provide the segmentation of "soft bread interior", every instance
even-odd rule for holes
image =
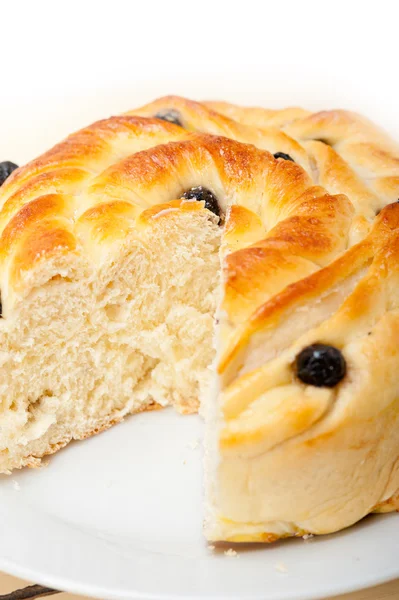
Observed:
[[[194,412],[208,388],[214,351],[212,343],[214,316],[219,275],[220,228],[216,217],[196,202],[194,211],[159,205],[156,211],[144,211],[120,245],[119,252],[104,258],[100,266],[82,265],[78,256],[72,255],[62,271],[35,289],[22,301],[16,300],[10,314],[1,321],[1,346],[8,351],[1,354],[3,400],[1,425],[0,471],[4,473],[26,465],[35,466],[43,455],[53,452],[73,439],[81,439],[108,427],[129,413],[172,404],[181,412]],[[41,279],[45,278],[51,262],[43,261]]]

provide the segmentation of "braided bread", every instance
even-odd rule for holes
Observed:
[[[209,540],[270,541],[285,536],[332,532],[350,525],[370,512],[399,509],[399,404],[395,372],[399,365],[395,341],[399,323],[396,287],[399,215],[399,150],[385,134],[355,114],[339,111],[311,114],[298,108],[285,110],[245,109],[222,103],[199,103],[169,96],[127,114],[101,121],[76,133],[32,163],[12,173],[0,190],[1,329],[2,347],[0,438],[0,472],[40,464],[41,458],[75,439],[82,439],[123,419],[127,414],[173,404],[182,413],[197,411],[200,402],[206,419],[206,535]]]

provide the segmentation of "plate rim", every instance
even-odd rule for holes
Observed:
[[[187,596],[179,594],[145,594],[133,591],[128,595],[112,592],[101,587],[97,587],[93,584],[73,583],[66,579],[66,588],[62,582],[62,578],[41,573],[19,565],[15,561],[7,560],[0,556],[0,570],[9,575],[26,580],[29,586],[29,581],[38,584],[49,587],[61,593],[69,593],[99,600],[188,600]],[[398,573],[391,576],[370,577],[361,584],[344,585],[336,582],[331,592],[321,595],[317,592],[304,595],[283,595],[275,600],[322,600],[367,589],[371,589],[380,585],[394,581],[399,577],[399,566]],[[218,596],[190,595],[189,600],[262,600],[262,596],[230,596]]]

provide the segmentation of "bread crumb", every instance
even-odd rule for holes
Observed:
[[[12,480],[12,482],[14,490],[19,491],[20,491],[21,487],[20,489],[20,485],[17,480]]]
[[[314,536],[314,534],[306,534],[302,536],[303,540],[307,540],[313,538]]]
[[[224,552],[225,555],[230,557],[234,557],[238,556],[238,554],[234,549],[230,548]]]
[[[196,439],[188,444],[188,447],[192,450],[194,450],[198,448],[200,444],[200,440],[198,439]]]
[[[288,570],[284,563],[277,563],[275,566],[275,570],[282,573],[287,573],[288,571]]]

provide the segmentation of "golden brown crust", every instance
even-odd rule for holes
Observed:
[[[205,105],[221,114],[228,116],[238,122],[253,126],[262,127],[275,126],[279,128],[295,120],[307,117],[311,112],[298,107],[293,107],[276,110],[257,107],[244,107],[225,102],[217,101],[205,101]]]
[[[276,127],[294,139],[306,150],[311,164],[314,181],[325,187],[330,193],[342,193],[348,195],[359,213],[371,219],[376,211],[389,202],[394,202],[399,196],[399,147],[387,134],[365,118],[353,112],[341,110],[334,110],[312,113],[296,108],[292,108],[274,111],[265,109],[241,107],[222,102],[207,102],[206,105],[243,124],[260,127]]]
[[[184,127],[189,131],[197,131],[220,136],[225,136],[240,142],[253,144],[272,153],[283,152],[289,155],[310,174],[311,168],[310,163],[305,151],[297,141],[284,132],[275,124],[265,125],[261,122],[252,122],[250,128],[245,121],[234,120],[235,116],[231,118],[227,111],[223,114],[214,110],[205,103],[201,103],[176,96],[167,96],[126,114],[141,115],[151,117],[158,113],[172,109],[178,112]]]

